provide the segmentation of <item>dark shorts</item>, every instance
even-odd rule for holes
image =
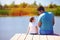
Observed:
[[[54,34],[53,30],[43,30],[45,31],[40,30],[40,35],[54,35]]]

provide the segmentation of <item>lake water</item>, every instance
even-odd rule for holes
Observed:
[[[25,17],[0,17],[0,40],[9,40],[14,34],[19,33],[26,33],[27,31],[28,24],[29,22],[29,18],[31,17],[27,16],[23,16]],[[60,17],[55,17],[55,20],[54,31],[56,34],[60,34]],[[37,19],[39,17],[35,17],[37,21]]]

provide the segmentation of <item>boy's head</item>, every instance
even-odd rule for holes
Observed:
[[[34,22],[35,21],[34,17],[31,17],[30,20],[30,22]]]
[[[44,12],[45,10],[43,6],[41,6],[37,8],[38,13],[40,14]]]

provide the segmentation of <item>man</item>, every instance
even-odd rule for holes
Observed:
[[[50,12],[46,12],[44,8],[45,7],[40,6],[42,7],[40,7],[37,9],[39,14],[40,14],[38,20],[38,25],[40,29],[39,32],[41,35],[53,35],[54,34],[53,30],[54,20],[54,15]]]

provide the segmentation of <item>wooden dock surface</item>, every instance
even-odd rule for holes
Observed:
[[[60,40],[60,36],[50,35],[31,35],[27,34],[29,35],[23,34],[16,34],[9,40]]]

